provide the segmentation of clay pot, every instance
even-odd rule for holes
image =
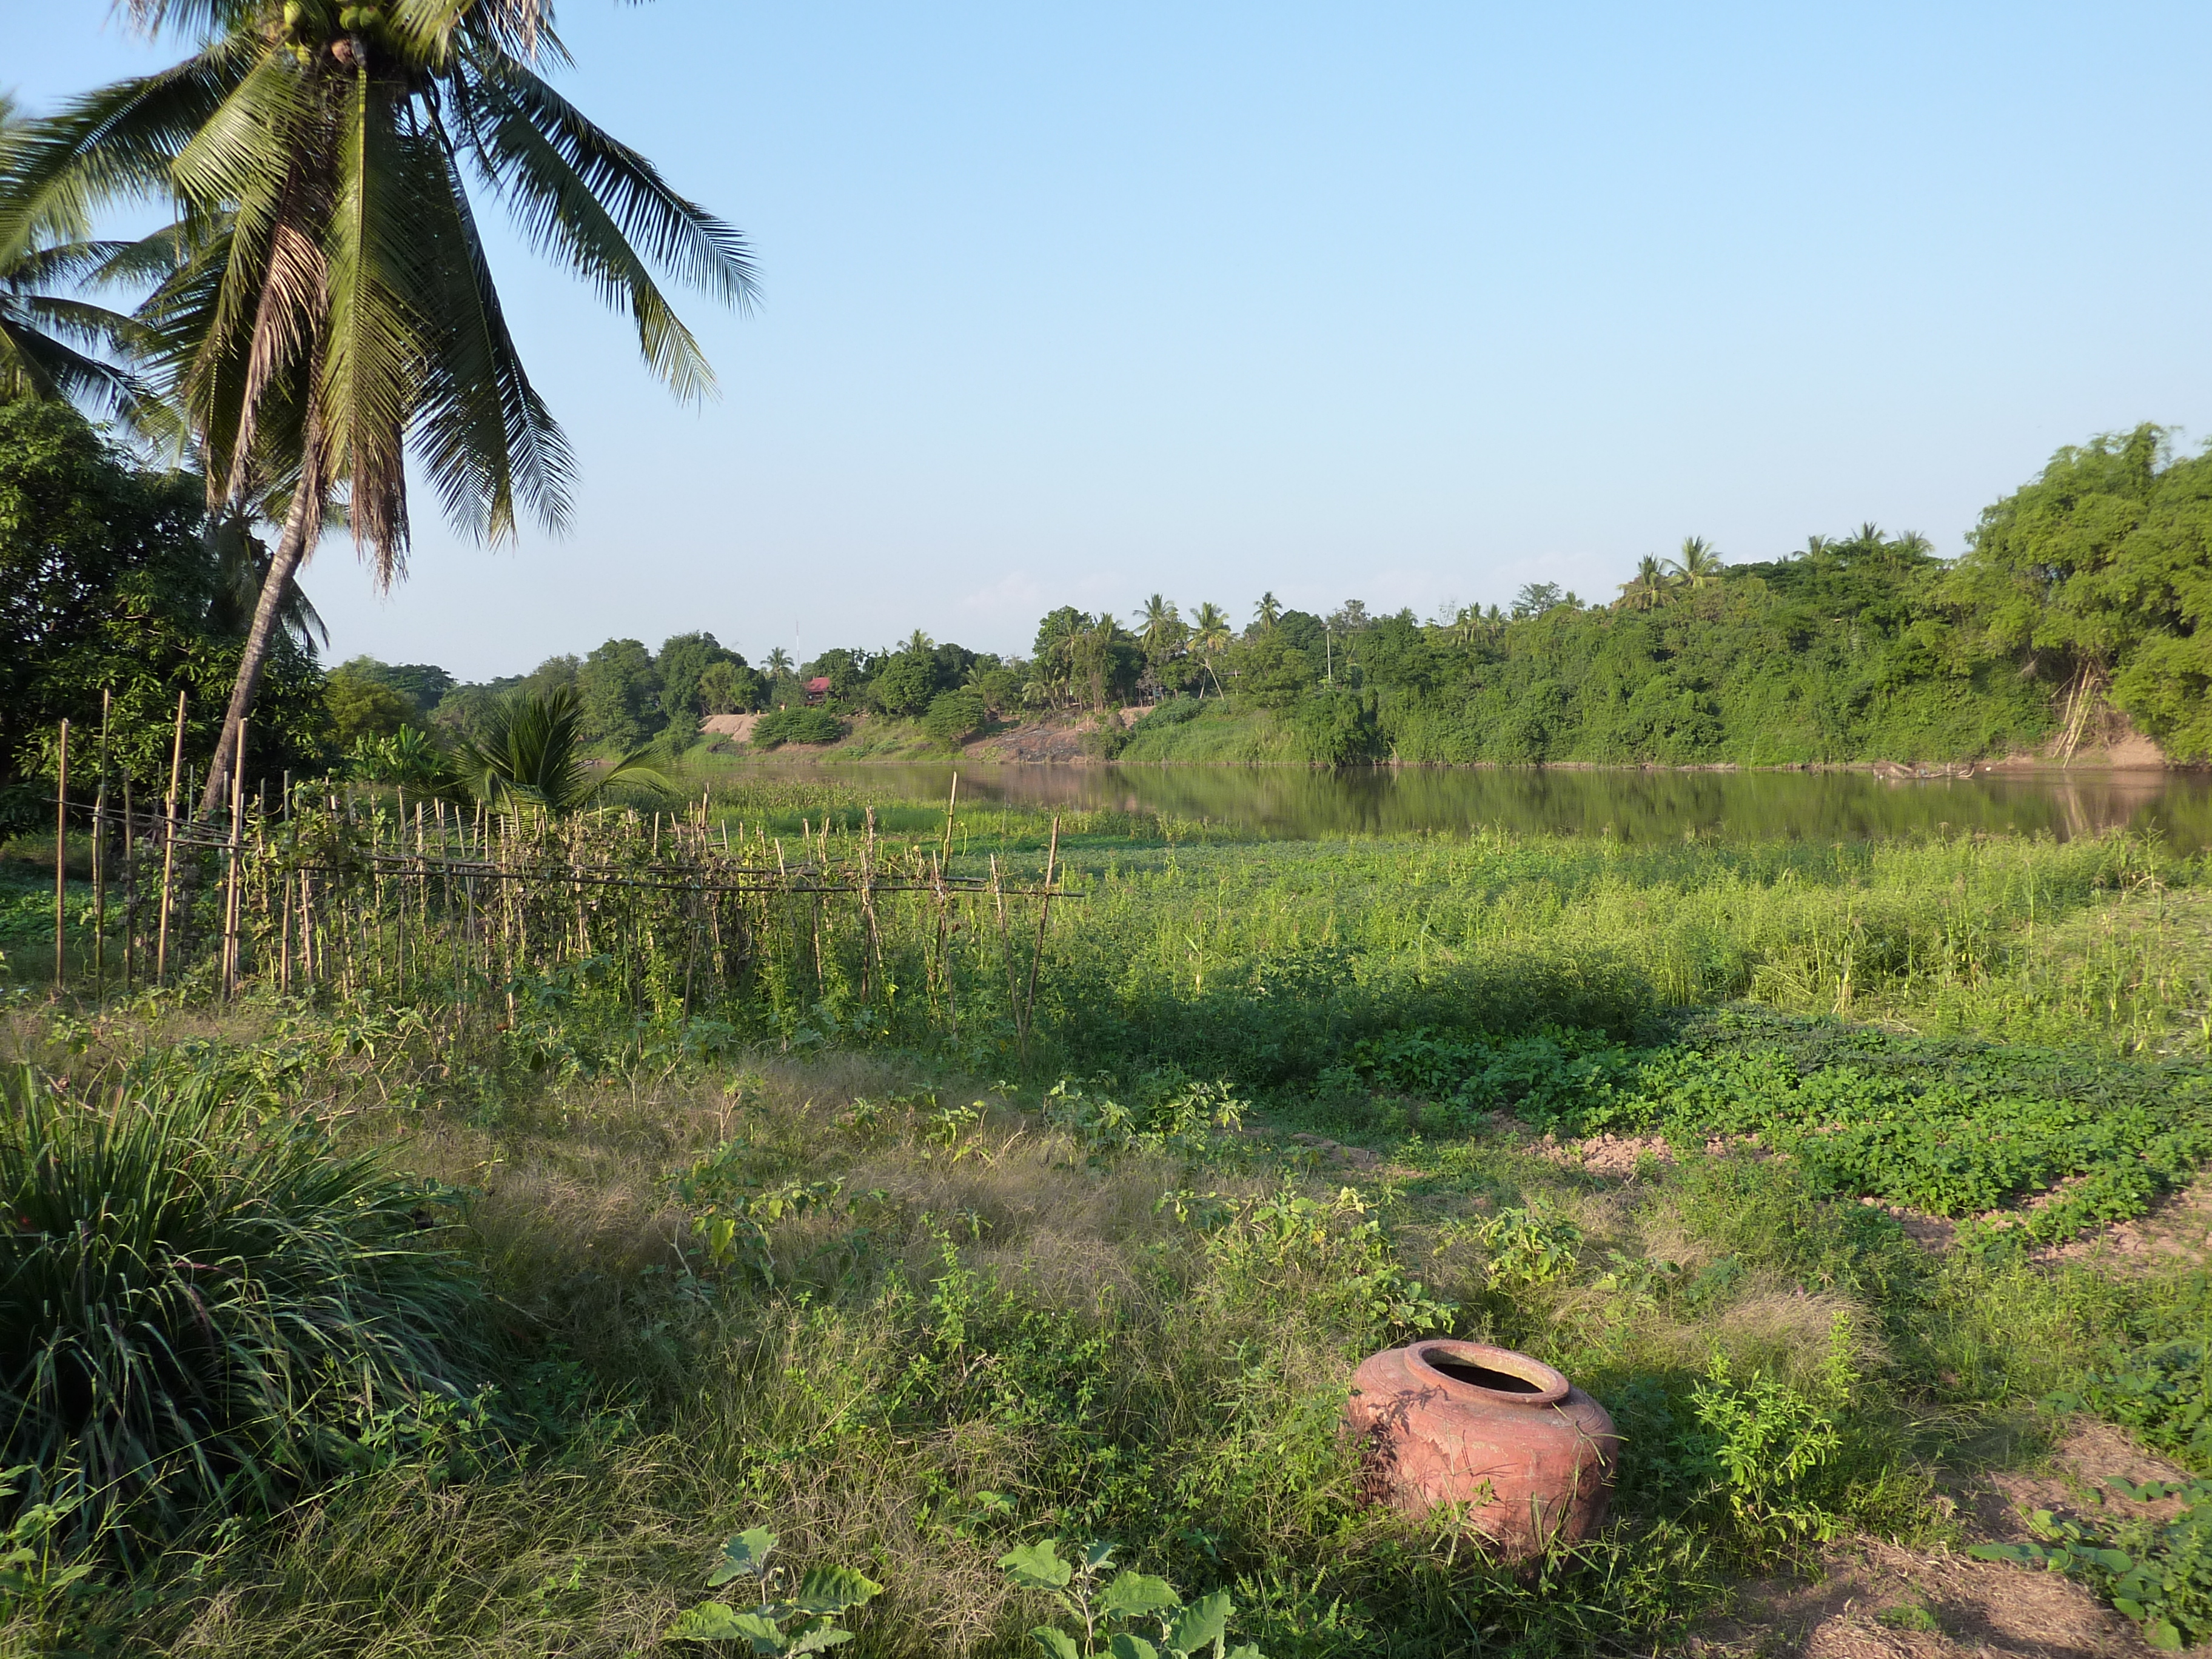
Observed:
[[[1444,1504],[1465,1505],[1469,1522],[1510,1557],[1536,1553],[1552,1540],[1579,1540],[1601,1524],[1610,1492],[1620,1441],[1608,1413],[1558,1370],[1519,1352],[1470,1342],[1436,1339],[1378,1353],[1358,1366],[1346,1413],[1352,1430],[1365,1438],[1369,1495],[1417,1517]]]

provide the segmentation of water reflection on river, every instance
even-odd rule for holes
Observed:
[[[1640,842],[1695,836],[1847,841],[1949,830],[2075,837],[2122,827],[2164,836],[2177,849],[2199,853],[2212,844],[2212,778],[2203,774],[2092,769],[1994,773],[1965,778],[1888,781],[1866,773],[1691,772],[1553,769],[1355,769],[1330,772],[1288,768],[1024,764],[969,764],[959,765],[964,799],[1156,812],[1231,823],[1261,835],[1304,838],[1495,827],[1525,832],[1603,834]],[[808,771],[890,796],[942,796],[955,769],[948,764],[809,766]]]

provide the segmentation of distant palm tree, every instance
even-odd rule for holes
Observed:
[[[919,653],[928,653],[935,649],[935,641],[923,630],[917,627],[901,647],[905,651]]]
[[[1653,609],[1662,604],[1669,585],[1666,572],[1656,555],[1646,555],[1640,560],[1636,576],[1629,582],[1620,585],[1621,599],[1618,603],[1620,608],[1642,611]]]
[[[453,763],[460,784],[469,794],[496,810],[538,809],[558,818],[594,804],[612,784],[629,782],[662,791],[669,787],[668,779],[646,762],[653,745],[641,746],[603,769],[593,769],[585,754],[580,704],[573,687],[560,685],[543,693],[513,693],[495,706],[481,739],[461,739]]]
[[[1716,550],[1703,537],[1685,538],[1678,557],[1667,562],[1666,574],[1674,581],[1694,590],[1719,580],[1727,566]]]
[[[1213,659],[1232,641],[1233,634],[1228,614],[1220,607],[1210,601],[1200,605],[1193,617],[1191,643],[1204,656],[1208,673],[1214,678],[1217,695],[1221,695],[1221,687]]]
[[[1283,608],[1271,591],[1263,593],[1255,608],[1255,619],[1263,631],[1272,629],[1280,617]]]
[[[712,371],[653,278],[653,266],[739,306],[754,292],[746,250],[735,232],[670,188],[653,164],[592,124],[537,72],[539,59],[566,60],[544,0],[121,0],[142,30],[191,29],[198,48],[181,65],[94,90],[26,128],[0,167],[0,247],[19,246],[36,227],[149,198],[179,204],[188,254],[138,313],[161,337],[173,396],[198,434],[211,510],[243,500],[260,477],[290,492],[203,795],[203,811],[223,800],[237,731],[252,707],[289,586],[338,498],[380,586],[403,574],[410,535],[408,458],[411,451],[453,521],[481,538],[504,540],[526,511],[556,528],[566,520],[573,465],[564,437],[524,370],[494,284],[471,187],[509,206],[528,244],[552,254],[632,318],[647,365],[681,398],[710,391]]]
[[[1150,653],[1159,654],[1172,649],[1182,642],[1185,631],[1177,606],[1156,592],[1148,597],[1140,607],[1139,637]]]
[[[771,676],[781,676],[791,674],[793,670],[793,663],[788,653],[778,647],[771,649],[764,660],[763,666]]]

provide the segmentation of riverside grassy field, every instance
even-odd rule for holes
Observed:
[[[10,1438],[12,1510],[8,1652],[488,1655],[708,1652],[665,1633],[700,1601],[724,1539],[764,1524],[793,1566],[852,1568],[881,1588],[844,1615],[863,1654],[1022,1654],[1054,1606],[1001,1560],[1042,1540],[1103,1541],[1187,1597],[1228,1593],[1231,1641],[1291,1656],[1796,1650],[1819,1584],[1861,1586],[1838,1630],[1937,1644],[2064,1629],[2088,1652],[2212,1637],[2212,1350],[2193,1182],[2212,1148],[2212,870],[2139,837],[1624,843],[1498,833],[1307,842],[1139,814],[971,810],[787,780],[731,791],[714,812],[780,842],[847,832],[951,848],[951,871],[1042,876],[1049,848],[1071,896],[1042,921],[1027,1029],[989,957],[926,1016],[920,975],[820,976],[808,995],[653,1006],[592,969],[532,980],[473,1020],[419,974],[414,994],[211,996],[207,974],[159,994],[48,1000],[36,878],[12,866],[6,1180],[17,1189],[6,1345],[28,1352],[58,1303],[23,1293],[64,1245],[28,1206],[57,1158],[138,1172],[141,1203],[173,1164],[291,1209],[253,1295],[343,1303],[382,1349],[241,1323],[301,1376],[284,1403],[132,1495],[88,1481],[82,1399]],[[1601,1538],[1523,1570],[1502,1565],[1449,1514],[1412,1523],[1363,1504],[1358,1457],[1336,1429],[1352,1366],[1380,1346],[1446,1331],[1524,1348],[1605,1402],[1627,1437],[1613,1521]],[[184,1350],[130,1375],[184,1399],[204,1382]],[[2083,1484],[2084,1443],[2129,1490]]]

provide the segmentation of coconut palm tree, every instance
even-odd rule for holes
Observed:
[[[1221,607],[1211,602],[1204,602],[1194,611],[1191,627],[1191,642],[1205,659],[1208,673],[1213,678],[1218,696],[1223,695],[1213,659],[1231,643],[1233,635],[1228,615]]]
[[[1667,562],[1666,574],[1672,582],[1694,590],[1718,581],[1727,567],[1716,550],[1702,538],[1693,536],[1684,538],[1679,556]]]
[[[141,308],[139,319],[161,334],[171,391],[197,430],[212,507],[246,498],[258,477],[290,492],[201,805],[221,801],[238,728],[251,708],[287,587],[337,499],[380,586],[403,574],[410,533],[408,451],[457,526],[493,542],[510,537],[525,512],[556,529],[566,520],[572,463],[562,434],[528,378],[507,326],[477,226],[477,197],[500,201],[531,241],[631,313],[646,364],[681,398],[710,392],[712,372],[654,280],[655,269],[742,307],[754,291],[744,245],[732,229],[672,190],[651,162],[592,124],[536,72],[540,61],[565,61],[549,0],[122,0],[142,30],[190,29],[198,46],[181,64],[89,92],[27,129],[0,175],[0,247],[38,225],[127,199],[161,198],[179,204],[190,253]]]
[[[763,667],[771,677],[785,676],[793,673],[794,665],[791,656],[780,647],[771,648],[763,663]]]
[[[1655,609],[1663,602],[1669,584],[1666,572],[1656,555],[1646,555],[1640,560],[1636,576],[1629,582],[1620,585],[1621,599],[1616,603],[1620,608],[1641,611]]]
[[[934,650],[936,641],[923,630],[916,628],[900,648],[905,651],[918,653],[928,653]]]
[[[1272,629],[1281,615],[1283,607],[1271,591],[1264,592],[1255,607],[1255,618],[1262,632]]]
[[[1150,653],[1157,655],[1170,651],[1182,642],[1186,631],[1177,606],[1156,592],[1146,599],[1139,608],[1139,626],[1137,635]]]
[[[667,778],[647,763],[653,745],[639,747],[604,769],[594,769],[586,758],[580,702],[574,687],[563,685],[540,693],[514,692],[495,705],[481,740],[461,739],[452,764],[466,793],[499,811],[537,810],[561,817],[592,805],[616,783],[635,783],[661,791],[669,787]]]

